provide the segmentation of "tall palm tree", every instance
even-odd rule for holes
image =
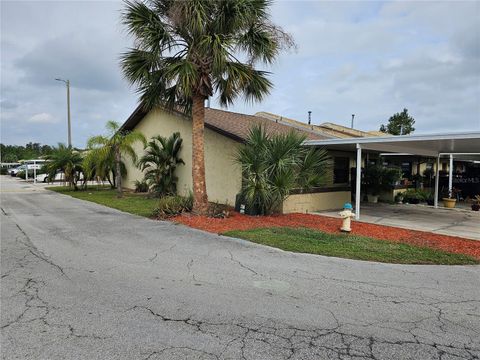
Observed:
[[[204,101],[217,92],[221,106],[231,105],[237,97],[243,95],[247,101],[260,101],[268,94],[272,84],[267,77],[268,73],[254,68],[257,63],[269,64],[273,62],[284,45],[292,46],[293,42],[290,36],[270,21],[268,11],[271,0],[195,0],[183,1],[161,0],[134,0],[125,2],[123,21],[135,41],[134,47],[122,55],[121,65],[125,76],[135,86],[140,94],[140,101],[148,111],[156,106],[184,111],[192,116],[192,168],[194,203],[193,210],[197,213],[205,213],[209,207],[206,189],[204,153]]]
[[[177,131],[168,138],[159,135],[153,137],[146,146],[144,155],[138,160],[138,166],[142,171],[146,171],[145,178],[151,191],[159,195],[172,195],[176,193],[176,184],[178,179],[175,175],[175,170],[179,164],[184,164],[184,161],[178,156],[182,145],[182,139]]]
[[[108,121],[106,124],[106,128],[109,132],[109,136],[104,136],[100,135],[91,137],[87,142],[88,148],[97,152],[99,163],[108,163],[113,160],[114,167],[112,167],[114,174],[118,197],[122,197],[122,156],[129,156],[135,164],[137,160],[136,154],[132,146],[134,143],[139,142],[145,143],[146,141],[144,135],[137,131],[125,132],[120,129],[120,125],[114,121]]]

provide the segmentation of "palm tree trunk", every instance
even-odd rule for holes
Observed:
[[[193,189],[194,200],[193,205],[193,212],[202,215],[206,214],[208,210],[208,200],[206,188],[205,168],[204,151],[204,119],[205,115],[204,102],[204,97],[200,95],[196,95],[193,97],[192,118],[192,167]]]
[[[117,197],[122,197],[123,193],[122,194],[121,174],[121,155],[118,146],[116,146],[115,149],[115,162],[116,172],[115,177],[116,175],[116,181],[115,181],[117,189]]]

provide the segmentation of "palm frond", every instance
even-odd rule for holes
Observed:
[[[128,32],[135,40],[133,48],[122,54],[120,62],[125,76],[135,86],[141,101],[149,109],[159,105],[170,108],[180,106],[188,113],[193,95],[207,97],[216,92],[223,106],[231,105],[240,95],[248,101],[261,101],[270,91],[272,84],[268,79],[269,73],[253,68],[258,63],[270,64],[277,58],[280,50],[294,46],[291,36],[270,21],[268,11],[271,0],[216,1],[206,0],[175,1],[171,0],[151,0],[144,2],[135,0],[126,2],[122,16],[122,20]],[[245,64],[237,59],[246,59]]]

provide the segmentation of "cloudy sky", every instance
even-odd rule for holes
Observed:
[[[406,107],[416,120],[417,132],[480,131],[480,1],[413,1],[391,2],[356,1],[277,1],[272,8],[272,19],[293,35],[298,46],[298,51],[284,53],[270,69],[275,87],[269,97],[261,104],[245,104],[240,100],[229,110],[248,113],[267,111],[304,121],[310,109],[314,124],[329,121],[349,126],[352,112],[356,114],[356,127],[367,130],[376,129],[394,113]],[[30,141],[52,144],[66,141],[66,93],[64,84],[53,80],[57,77],[71,80],[73,144],[83,148],[88,137],[102,132],[104,123],[111,119],[123,122],[136,106],[137,98],[132,88],[123,80],[118,64],[119,54],[131,44],[119,21],[121,1],[7,1],[1,0],[1,142],[9,144],[24,144]]]

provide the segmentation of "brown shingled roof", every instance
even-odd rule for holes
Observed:
[[[288,125],[279,123],[259,116],[250,115],[209,108],[205,108],[205,127],[242,143],[248,135],[250,128],[256,125],[263,125],[269,134],[282,134],[287,133],[292,130],[305,134],[308,140],[316,140],[327,139],[327,137],[309,131],[305,131]],[[125,130],[133,130],[142,119],[148,113],[139,106],[130,116],[122,126],[121,128]],[[183,116],[183,114],[177,113]]]
[[[244,140],[248,135],[250,128],[256,125],[261,125],[265,127],[267,133],[272,134],[285,134],[292,130],[306,135],[308,140],[321,139],[326,139],[326,137],[307,131],[305,131],[258,116],[241,114],[217,109],[207,108],[205,111],[205,122],[207,127],[228,133],[240,139]]]

